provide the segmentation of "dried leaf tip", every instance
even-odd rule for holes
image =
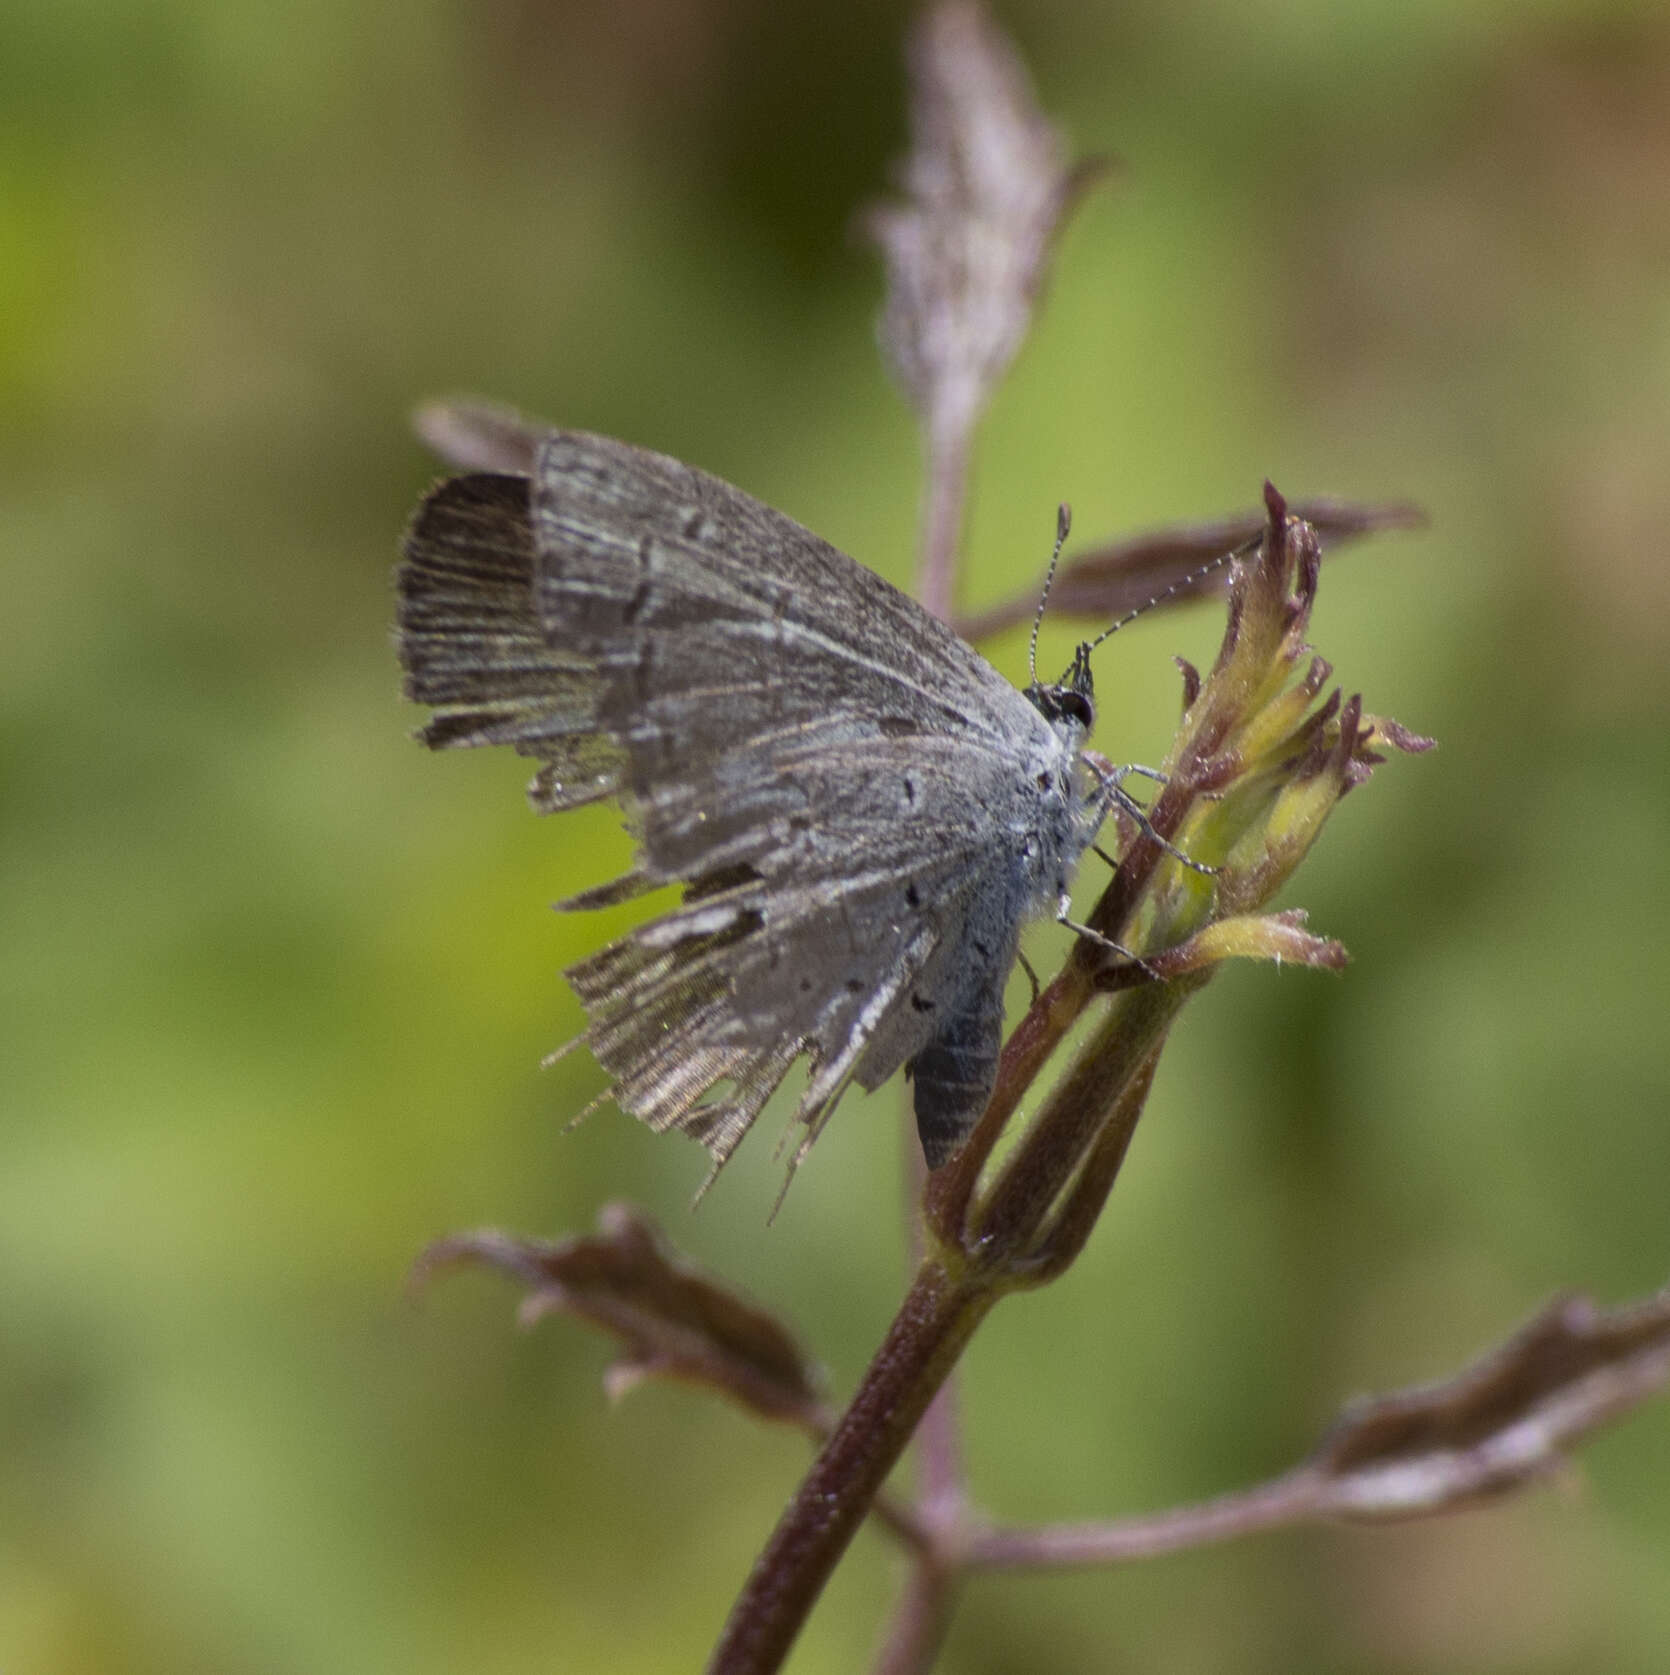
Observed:
[[[900,171],[905,201],[870,210],[863,224],[884,253],[889,283],[880,329],[884,353],[931,433],[964,432],[974,422],[1025,337],[1057,224],[1095,170],[1068,168],[1059,138],[1037,106],[1024,66],[1007,40],[978,5],[952,0],[927,12],[909,43],[912,145]]]
[[[512,407],[478,398],[463,397],[432,400],[418,408],[411,419],[415,433],[434,453],[455,469],[531,476],[543,428]]]
[[[767,1312],[698,1270],[676,1252],[654,1223],[630,1206],[616,1203],[602,1209],[597,1233],[555,1242],[521,1238],[491,1230],[453,1236],[430,1245],[413,1269],[413,1285],[421,1286],[438,1269],[471,1263],[499,1268],[528,1286],[520,1316],[530,1323],[549,1313],[567,1313],[614,1336],[623,1351],[605,1374],[605,1389],[616,1398],[646,1378],[672,1379],[713,1389],[762,1417],[805,1424],[819,1411],[819,1374],[792,1334]]]

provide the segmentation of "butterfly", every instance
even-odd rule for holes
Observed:
[[[655,1130],[679,1129],[707,1147],[717,1172],[799,1059],[809,1072],[794,1115],[805,1131],[797,1163],[852,1083],[873,1091],[904,1066],[927,1164],[949,1160],[984,1110],[997,1074],[1005,986],[1026,921],[1066,915],[1071,874],[1114,801],[1131,806],[1104,760],[1083,752],[1095,718],[1087,645],[1058,682],[1016,687],[913,599],[783,514],[712,476],[658,453],[585,433],[552,431],[533,440],[527,473],[475,472],[439,482],[413,516],[398,573],[398,640],[407,696],[435,711],[418,736],[433,748],[507,745],[539,762],[528,796],[544,814],[615,798],[637,847],[631,871],[559,905],[592,910],[676,885],[679,902],[566,971],[588,1017],[583,1040],[611,1079],[614,1102]]]

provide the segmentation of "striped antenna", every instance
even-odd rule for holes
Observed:
[[[1263,538],[1263,531],[1237,547],[1218,555],[1192,570],[1142,604],[1132,609],[1100,633],[1085,649],[1092,651],[1119,630],[1164,601],[1193,586],[1207,576],[1255,550]]]
[[[1029,648],[1029,663],[1030,679],[1033,686],[1038,686],[1036,652],[1040,630],[1057,570],[1060,555],[1071,526],[1071,508],[1065,501],[1058,506],[1057,532],[1053,552],[1032,627]]]

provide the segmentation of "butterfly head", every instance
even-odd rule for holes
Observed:
[[[1095,717],[1093,682],[1089,658],[1090,644],[1081,642],[1075,653],[1073,660],[1058,682],[1045,684],[1034,679],[1026,690],[1025,696],[1051,726],[1061,733],[1076,732],[1079,737],[1087,737],[1093,728]]]

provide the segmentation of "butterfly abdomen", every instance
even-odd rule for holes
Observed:
[[[927,1045],[918,1052],[907,1068],[914,1081],[913,1105],[919,1136],[929,1169],[937,1169],[948,1161],[977,1122],[988,1101],[995,1081],[1002,1036],[1003,1015],[1002,992],[1007,965],[994,981],[984,981],[944,1023]]]

